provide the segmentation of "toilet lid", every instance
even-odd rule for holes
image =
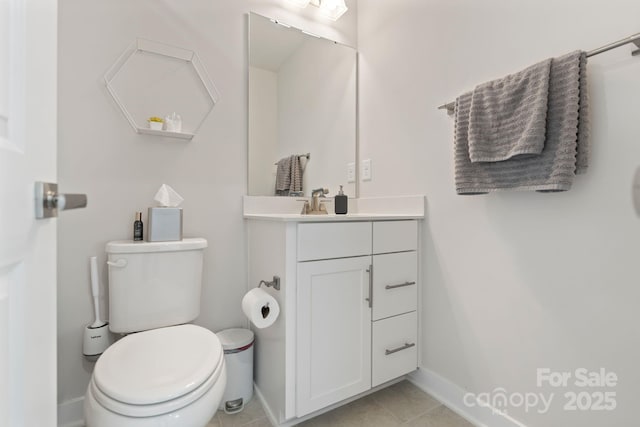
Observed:
[[[207,329],[193,325],[181,325],[142,332],[126,336],[108,348],[98,360],[94,372],[94,380],[97,387],[108,396],[124,403],[143,405],[154,404],[177,398],[190,392],[202,385],[221,363],[223,356],[222,346],[216,335]]]

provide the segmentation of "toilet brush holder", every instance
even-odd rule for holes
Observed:
[[[113,342],[111,334],[108,327],[108,322],[102,321],[100,317],[99,294],[99,284],[97,262],[97,257],[94,256],[90,258],[91,286],[91,291],[94,305],[95,321],[91,324],[87,325],[84,330],[83,345],[83,356],[90,358],[96,358],[104,352]]]
[[[103,325],[98,327],[87,326],[84,331],[83,348],[83,355],[87,357],[98,356],[102,354],[112,343],[111,333],[109,332],[108,322]]]

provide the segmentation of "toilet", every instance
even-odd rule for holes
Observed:
[[[199,315],[203,257],[208,242],[200,237],[173,242],[148,242],[116,241],[106,244],[109,274],[109,327],[112,332],[126,335],[107,349],[97,361],[84,400],[85,423],[87,427],[205,427],[220,405],[225,390],[227,378],[222,346],[217,336],[209,330],[189,323]]]

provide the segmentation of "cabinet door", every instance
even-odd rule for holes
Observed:
[[[298,263],[297,320],[296,415],[300,417],[367,390],[371,388],[371,310],[369,306],[369,269],[371,257],[360,257]]]

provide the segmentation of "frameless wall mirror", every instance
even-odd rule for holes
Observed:
[[[348,183],[348,165],[356,160],[356,105],[357,53],[355,49],[302,31],[250,12],[249,21],[249,95],[248,152],[248,194],[254,196],[286,195],[287,191],[276,194],[276,179],[281,189],[284,174],[293,172],[288,167],[295,155],[299,160],[298,171],[302,172],[302,192],[308,197],[313,189],[328,188],[331,196],[337,194],[340,185],[344,186],[345,194],[356,198],[355,182]]]

